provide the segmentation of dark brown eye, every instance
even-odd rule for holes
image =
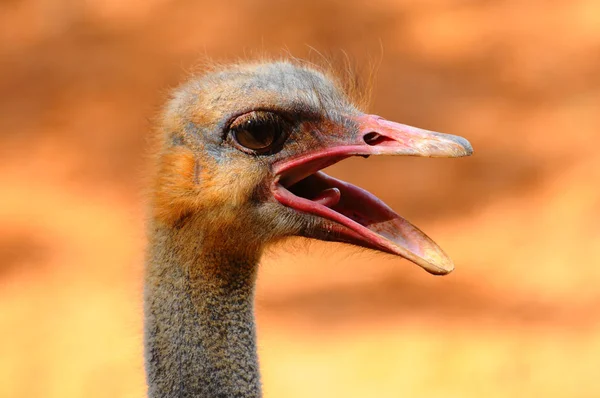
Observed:
[[[275,152],[280,149],[282,143],[288,131],[289,126],[286,120],[277,114],[272,112],[262,111],[254,111],[237,117],[230,126],[231,135],[233,139],[243,150],[258,154],[271,153]]]

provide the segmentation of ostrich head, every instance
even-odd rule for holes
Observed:
[[[471,155],[472,150],[468,141],[460,137],[427,131],[385,120],[380,117],[363,113],[352,104],[338,84],[321,72],[288,62],[273,62],[232,66],[192,81],[176,91],[164,115],[161,132],[162,141],[153,205],[155,221],[175,226],[195,222],[204,245],[228,248],[230,253],[258,253],[266,244],[288,236],[297,236],[348,243],[404,257],[434,274],[445,274],[453,269],[452,261],[433,241],[372,194],[347,182],[328,176],[322,169],[351,156],[398,155],[437,157],[455,157]]]

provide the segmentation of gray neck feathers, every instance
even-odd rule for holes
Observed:
[[[207,244],[192,227],[177,229],[157,228],[151,234],[145,279],[145,355],[149,398],[220,397],[261,397],[261,390],[256,345],[253,305],[258,256],[233,256],[225,250],[217,251],[206,248]]]

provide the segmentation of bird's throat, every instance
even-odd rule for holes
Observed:
[[[239,261],[222,249],[208,248],[203,245],[202,239],[191,225],[178,229],[155,227],[151,234],[145,279],[145,355],[149,398],[192,397],[261,397],[259,370],[256,351],[255,325],[253,309],[254,289],[258,260],[249,262],[247,254]]]

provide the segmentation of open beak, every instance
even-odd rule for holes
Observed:
[[[274,165],[275,179],[272,190],[275,198],[281,203],[298,211],[315,215],[327,220],[325,234],[320,238],[351,243],[401,256],[413,262],[432,274],[446,274],[454,269],[453,262],[436,243],[416,227],[400,216],[374,195],[361,188],[329,176],[320,170],[351,156],[388,155],[398,155],[436,157],[459,157],[471,155],[473,151],[469,142],[461,137],[433,132],[389,121],[374,115],[359,115],[351,118],[357,127],[350,135],[346,130],[341,134],[327,133],[327,140],[320,148],[291,159],[278,162]]]

